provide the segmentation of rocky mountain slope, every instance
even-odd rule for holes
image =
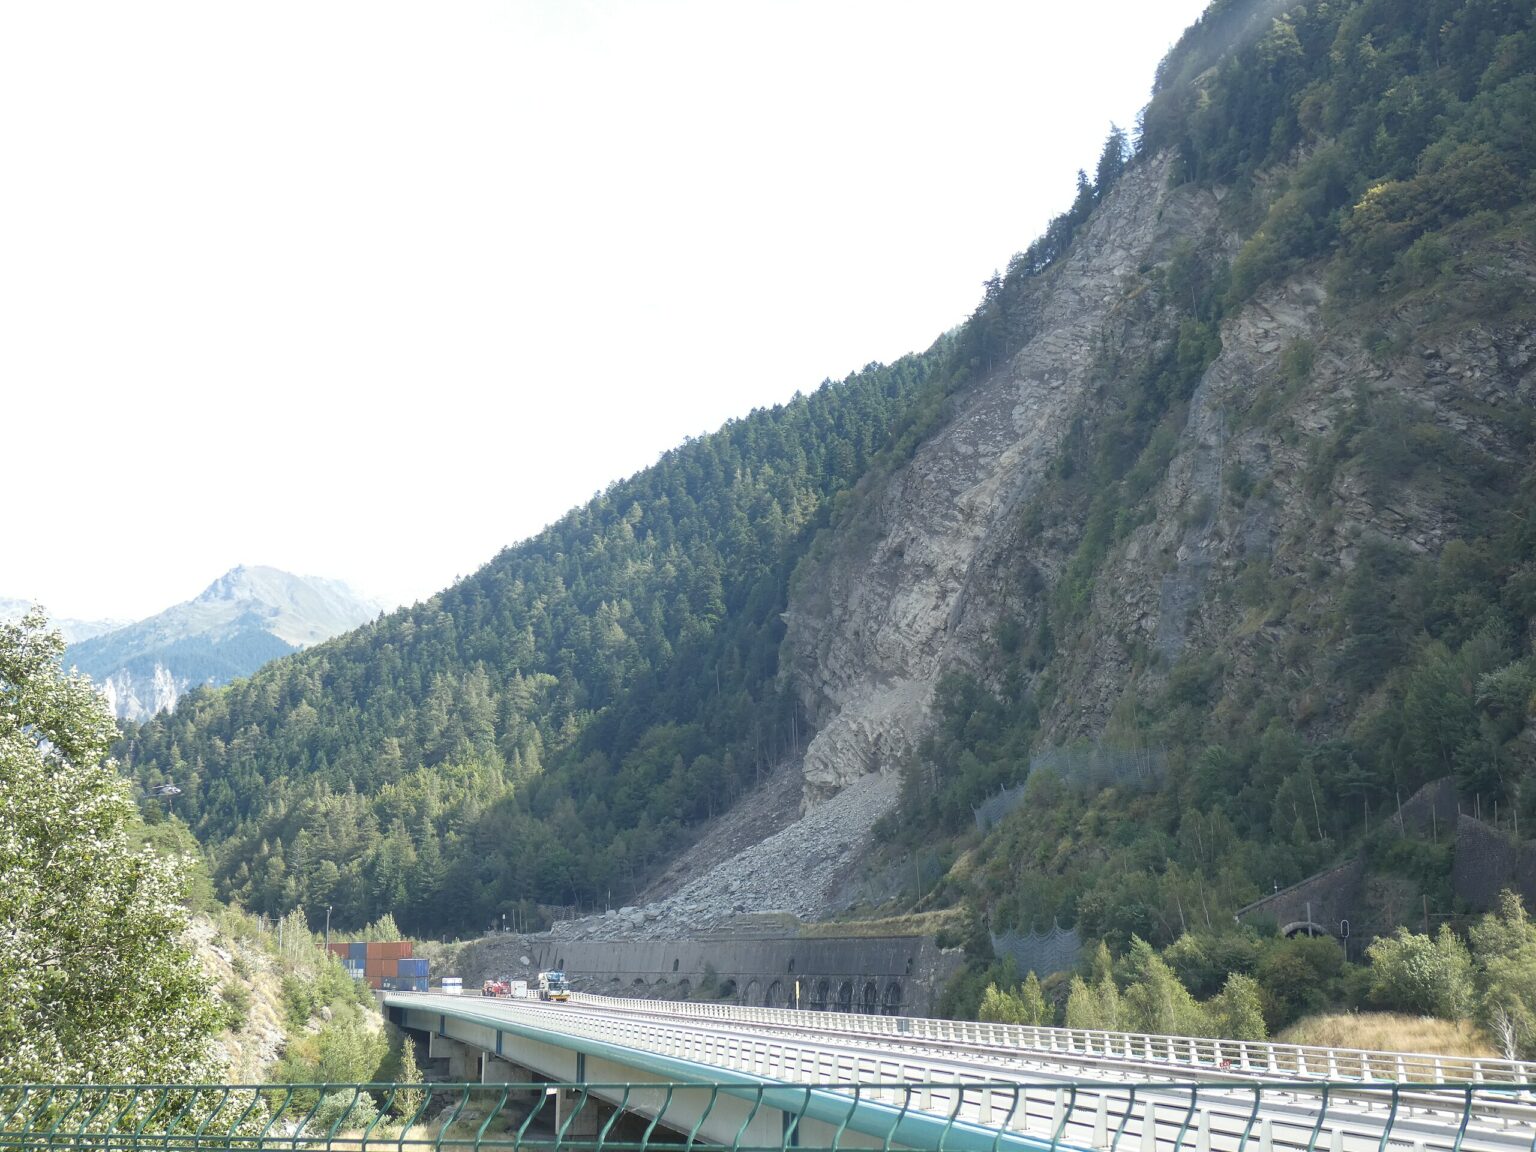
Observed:
[[[340,581],[292,575],[269,567],[238,567],[220,577],[194,599],[174,606],[154,617],[71,643],[65,659],[98,682],[118,718],[139,721],[174,708],[178,699],[193,685],[219,685],[249,675],[266,662],[354,628],[379,614],[380,605],[359,596]]]
[[[145,728],[124,753],[143,782],[187,780],[186,815],[217,856],[220,891],[267,910],[336,903],[356,922],[392,909],[410,926],[477,929],[519,903],[624,908],[636,931],[709,922],[736,905],[776,900],[770,869],[742,847],[685,858],[713,872],[648,888],[694,837],[781,763],[802,761],[803,823],[782,828],[777,805],[763,811],[784,859],[817,861],[780,899],[813,916],[836,904],[834,875],[867,855],[965,843],[963,875],[914,883],[913,902],[973,902],[999,927],[1074,923],[1087,936],[1169,942],[1193,919],[1219,924],[1258,893],[1365,850],[1439,898],[1448,863],[1439,845],[1380,845],[1381,814],[1426,782],[1451,776],[1465,799],[1536,820],[1536,232],[1536,36],[1530,7],[1463,0],[1357,0],[1285,10],[1268,0],[1216,0],[1160,67],[1136,149],[1113,133],[1070,208],[990,282],[973,316],[921,356],[865,371],[683,446],[450,590]],[[1013,806],[986,835],[973,835],[972,809],[1007,785]]]

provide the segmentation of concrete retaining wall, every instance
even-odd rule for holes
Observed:
[[[943,987],[964,961],[958,950],[941,951],[928,936],[871,938],[762,937],[623,942],[558,940],[545,937],[491,937],[466,947],[460,957],[466,992],[471,993],[488,977],[522,976],[546,968],[563,968],[577,990],[611,995],[666,999],[715,1000],[743,1005],[913,1015],[932,1015]]]

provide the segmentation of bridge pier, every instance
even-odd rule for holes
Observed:
[[[570,1089],[555,1090],[555,1122],[557,1133],[570,1117],[570,1129],[564,1133],[566,1137],[595,1137],[614,1108],[594,1096],[588,1095],[583,1106],[581,1092]]]
[[[480,1050],[466,1043],[431,1032],[427,1054],[429,1059],[448,1059],[449,1078],[455,1082],[463,1083],[479,1081],[481,1076]]]

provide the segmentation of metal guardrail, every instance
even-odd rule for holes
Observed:
[[[1492,1058],[1334,1048],[1261,1041],[1245,1041],[922,1018],[897,1017],[749,1007],[682,1001],[639,1000],[578,993],[574,999],[594,1004],[612,1003],[632,1005],[647,1012],[774,1025],[799,1029],[909,1038],[961,1045],[986,1046],[1053,1055],[1125,1061],[1227,1075],[1245,1072],[1270,1078],[1448,1084],[1468,1082],[1522,1084],[1536,1081],[1536,1063]]]
[[[1112,1081],[1077,1067],[1058,1075],[965,1050],[941,1056],[902,1047],[900,1036],[837,1040],[822,1033],[743,1027],[719,1020],[710,1024],[619,1012],[592,1012],[506,1001],[484,1004],[457,1003],[448,1015],[535,1038],[558,1034],[571,1046],[650,1053],[675,1070],[694,1066],[789,1085],[810,1085],[824,1091],[878,1093],[884,1085],[918,1085],[914,1113],[950,1113],[984,1128],[1025,1123],[1027,1131],[1077,1131],[1085,1148],[1138,1148],[1143,1152],[1164,1152],[1163,1147],[1127,1144],[1123,1139],[1153,1131],[1160,1145],[1187,1146],[1199,1152],[1240,1152],[1246,1148],[1342,1152],[1388,1152],[1389,1143],[1414,1145],[1426,1152],[1536,1151],[1536,1092],[1530,1084],[1466,1083],[1459,1085],[1389,1081],[1270,1079],[1193,1080],[1176,1067]],[[1181,1114],[1197,1100],[1208,1140],[1198,1143],[1199,1128],[1167,1130],[1168,1116]],[[392,996],[390,1002],[427,1001],[435,1012],[445,1005],[439,998]],[[1024,1104],[1005,1118],[1002,1102],[1021,1092]]]
[[[561,1149],[624,1152],[716,1146],[738,1152],[906,1147],[941,1152],[1087,1152],[1137,1152],[1304,1149],[1308,1152],[1384,1152],[1393,1147],[1425,1148],[1425,1122],[1402,1103],[1410,1091],[1445,1088],[1419,1085],[1160,1084],[1153,1095],[1125,1085],[1036,1085],[990,1082],[777,1085],[737,1079],[710,1083],[553,1084],[35,1085],[0,1087],[0,1149],[17,1152],[63,1149],[109,1152],[222,1152],[486,1149]],[[1530,1090],[1506,1085],[1466,1085],[1448,1094],[1462,1102],[1438,1117],[1436,1127],[1454,1134],[1454,1149],[1526,1152],[1536,1146],[1536,1126],[1524,1125],[1481,1138],[1472,1132],[1475,1097]],[[1360,1136],[1335,1124],[1338,1090],[1379,1095],[1375,1130]],[[734,1141],[705,1141],[700,1134],[708,1118],[730,1101]],[[856,1132],[847,1124],[856,1109],[874,1106],[887,1118],[883,1137]],[[783,1118],[769,1127],[779,1139],[762,1142],[758,1118]],[[1092,1108],[1079,1108],[1079,1089],[1100,1088]]]

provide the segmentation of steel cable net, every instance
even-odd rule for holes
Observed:
[[[1167,759],[1164,748],[1119,748],[1096,744],[1079,744],[1048,750],[1031,758],[1029,772],[1031,776],[1042,771],[1050,771],[1070,787],[1085,791],[1100,790],[1112,786],[1148,789],[1160,784],[1165,774]],[[985,832],[998,823],[1022,803],[1026,793],[1026,782],[1002,789],[979,805],[973,806],[973,817],[979,831]]]
[[[1046,933],[1008,931],[990,935],[995,954],[1000,958],[1012,958],[1019,973],[1033,972],[1040,976],[1073,969],[1078,965],[1083,949],[1082,941],[1075,928],[1063,928],[1053,923],[1052,928]]]
[[[1338,1151],[1416,1147],[1429,1152],[1528,1152],[1536,1141],[1536,1095],[1531,1084],[1250,1081],[1237,1083],[947,1082],[794,1083],[756,1079],[733,1079],[707,1083],[586,1083],[107,1086],[29,1085],[0,1087],[0,1149],[85,1149],[181,1152],[207,1150],[488,1148],[645,1150],[675,1148],[790,1149],[909,1148],[979,1152],[1107,1149],[1111,1152],[1274,1152],[1275,1148]]]

